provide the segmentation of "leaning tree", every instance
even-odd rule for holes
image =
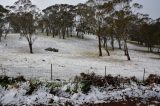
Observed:
[[[131,60],[129,53],[127,42],[128,38],[129,38],[130,32],[131,26],[130,28],[131,23],[133,23],[135,19],[135,15],[133,13],[132,9],[130,5],[131,0],[116,0],[113,2],[115,2],[117,6],[117,10],[115,11],[113,15],[114,15],[114,21],[115,25],[114,26],[116,30],[116,32],[115,30],[117,36],[115,37],[120,38],[117,40],[121,39],[124,43],[124,53],[128,60]],[[119,45],[121,45],[120,43],[119,41]]]

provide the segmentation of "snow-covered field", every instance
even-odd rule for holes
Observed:
[[[29,53],[28,43],[25,38],[19,39],[19,34],[10,34],[6,40],[2,39],[2,41],[0,44],[0,63],[3,68],[0,68],[0,74],[6,74],[10,76],[24,75],[25,77],[30,78],[45,79],[50,80],[50,67],[53,63],[53,78],[63,79],[67,79],[72,78],[82,72],[86,72],[86,73],[94,71],[97,75],[98,74],[104,75],[105,71],[105,65],[107,68],[107,74],[117,75],[119,74],[123,76],[135,76],[142,79],[144,68],[146,69],[146,75],[152,74],[156,74],[160,75],[160,56],[154,54],[148,53],[144,53],[136,50],[147,50],[147,48],[141,47],[136,46],[132,44],[129,44],[131,61],[127,61],[127,58],[124,56],[123,51],[119,50],[112,51],[110,57],[107,56],[105,51],[103,51],[104,57],[98,57],[98,51],[97,40],[95,36],[89,35],[85,36],[85,39],[71,38],[62,39],[39,35],[33,46],[33,50],[34,54]],[[60,49],[58,53],[45,51],[45,49],[49,47]]]

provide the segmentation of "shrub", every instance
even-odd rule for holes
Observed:
[[[16,82],[26,82],[26,78],[25,80],[24,76],[19,76],[14,79]]]
[[[89,80],[83,80],[80,82],[81,86],[81,91],[86,94],[87,93],[90,91],[91,87],[91,81]]]
[[[10,85],[12,83],[12,81],[9,77],[5,76],[0,76],[0,85],[3,87],[7,87],[9,83]]]
[[[159,84],[160,84],[160,76],[158,76],[154,74],[150,74],[147,79],[146,79],[144,83],[146,84],[144,85],[150,85],[154,83]]]
[[[42,83],[38,81],[29,81],[29,88],[26,93],[26,95],[31,95]]]

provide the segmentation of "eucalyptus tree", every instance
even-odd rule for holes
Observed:
[[[160,29],[159,31],[160,27],[160,18],[158,18],[157,20],[156,18],[156,23],[155,24],[156,28],[155,37],[156,35],[155,39],[157,43],[158,47],[157,53],[158,52],[160,55]]]
[[[110,35],[107,33],[110,33],[111,30],[108,26],[108,25],[104,26],[101,28],[102,32],[101,30],[100,35],[104,35],[102,36],[103,40],[103,46],[105,50],[106,51],[108,56],[110,56],[110,53],[108,47],[108,42],[110,39]]]
[[[117,28],[118,26],[119,28],[119,37],[123,39],[124,43],[124,52],[127,57],[128,60],[130,60],[130,56],[129,55],[127,43],[128,35],[128,30],[129,32],[128,27],[129,23],[131,19],[131,18],[128,13],[124,12],[126,11],[120,10],[122,11],[118,11],[116,14],[118,18],[116,21]]]
[[[111,45],[113,51],[114,49],[114,34],[115,36],[114,29],[115,31],[114,26],[114,22],[113,15],[111,14],[113,14],[115,10],[115,5],[116,5],[113,1],[109,1],[106,3],[104,3],[103,7],[102,5],[103,11],[105,18],[104,18],[106,26],[108,26],[106,28],[107,32],[106,30],[106,35],[105,36],[110,38],[110,41]]]
[[[117,36],[116,37],[118,38],[119,46],[121,45],[120,43],[121,39],[123,40],[124,44],[124,53],[127,57],[128,60],[131,60],[128,49],[127,41],[131,33],[130,31],[131,29],[131,27],[130,27],[133,22],[134,22],[136,18],[135,19],[135,14],[133,14],[133,9],[130,5],[131,0],[116,0],[114,1],[117,5],[116,9],[117,7],[117,9],[114,14],[115,29],[116,29],[115,31]],[[135,8],[139,8],[140,7],[137,3],[135,6],[135,3],[133,7]],[[121,48],[120,46],[119,48]]]
[[[1,40],[2,34],[4,29],[3,28],[5,24],[5,19],[6,15],[9,11],[6,9],[1,5],[0,6],[0,42]]]
[[[35,34],[36,29],[38,25],[37,21],[39,17],[39,10],[36,6],[35,4],[34,6],[30,0],[19,0],[15,2],[13,6],[7,7],[10,8],[11,12],[10,15],[11,13],[11,24],[16,25],[14,26],[18,26],[20,34],[21,32],[28,42],[30,53],[33,53],[33,51],[32,47],[35,40],[36,39]]]
[[[95,16],[91,17],[96,20],[95,21],[95,22],[93,26],[94,30],[94,34],[96,34],[98,38],[98,42],[99,56],[102,56],[102,47],[101,40],[102,36],[100,35],[103,33],[101,33],[103,25],[104,17],[104,15],[101,10],[103,9],[98,7],[100,7],[99,3],[98,5],[97,2],[93,0],[94,1],[91,0],[89,1],[87,2],[89,2],[95,5],[92,5],[92,7],[95,11]]]
[[[136,19],[134,23],[132,24],[132,28],[131,33],[133,34],[130,35],[130,39],[134,41],[137,41],[139,43],[137,44],[143,45],[144,43],[144,38],[143,34],[141,30],[142,26],[148,22],[149,18],[147,14],[145,14],[137,13],[136,15]]]
[[[139,21],[139,25],[138,29],[139,29],[137,33],[139,34],[139,36],[135,38],[138,38],[133,40],[135,40],[142,43],[139,44],[145,44],[146,47],[148,47],[148,51],[151,52],[153,52],[153,48],[155,44],[156,46],[158,43],[158,36],[156,35],[160,35],[157,33],[159,33],[158,28],[159,30],[158,24],[159,22],[158,21],[154,21],[150,18],[149,17],[148,15],[144,14],[140,14],[139,17],[138,16],[140,23]]]
[[[60,16],[60,21],[62,36],[64,40],[66,34],[67,35],[69,36],[69,31],[68,33],[69,29],[70,28],[74,25],[74,13],[73,15],[72,10],[73,6],[71,5],[64,4],[64,6],[62,3],[59,14]]]
[[[160,44],[160,33],[159,29],[160,27],[160,23],[158,19],[156,20],[152,20],[152,21],[149,19],[145,19],[147,20],[144,20],[142,25],[140,27],[139,33],[142,35],[139,35],[143,37],[143,38],[142,40],[146,47],[148,47],[148,52],[156,52],[152,49],[155,48],[158,50],[159,53],[159,47],[158,47]]]
[[[52,30],[53,36],[54,37],[55,36],[55,32],[56,27],[57,27],[58,29],[58,24],[55,23],[59,23],[58,15],[58,11],[59,9],[58,5],[54,5],[49,7],[48,7],[42,11],[44,12],[43,18],[43,22],[42,20],[43,24],[44,28],[45,26],[45,30],[48,37],[49,33],[49,30]],[[54,26],[55,26],[56,26],[55,28]]]
[[[49,22],[47,23],[46,27],[47,25],[48,29],[50,29],[52,31],[53,37],[58,34],[59,34],[60,39],[62,35],[63,39],[64,39],[66,34],[69,35],[69,29],[71,29],[73,27],[74,23],[74,13],[71,11],[75,8],[74,7],[73,5],[63,4],[58,4],[48,7],[42,11],[46,14],[45,15],[44,19]]]
[[[110,17],[110,15],[114,10],[114,6],[112,1],[98,0],[90,0],[87,2],[93,9],[94,7],[95,12],[95,16],[92,18],[95,18],[95,21],[93,25],[94,27],[95,34],[97,35],[98,39],[99,57],[100,56],[102,56],[102,46],[101,41],[104,37],[104,41],[108,40],[105,38],[109,35],[106,35],[110,32],[109,31],[107,28],[111,27],[111,23],[109,27],[108,23],[110,22],[107,22],[107,17]],[[108,49],[107,45],[105,49],[106,50],[108,55],[110,55]],[[110,34],[111,36],[111,33]]]
[[[93,11],[95,11],[92,7],[85,5],[87,4],[81,4],[81,3],[77,5],[75,10],[76,14],[76,25],[77,37],[79,37],[79,33],[83,34],[82,35],[82,37],[83,39],[83,35],[86,33],[94,33],[94,26],[95,20],[94,15],[95,17],[95,12]]]
[[[42,34],[43,32],[44,34],[44,23],[45,21],[42,17],[38,22],[38,26]]]

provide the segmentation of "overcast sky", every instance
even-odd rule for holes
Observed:
[[[132,1],[137,2],[143,5],[143,9],[141,11],[144,13],[146,13],[150,15],[151,17],[151,18],[155,19],[160,17],[160,0],[134,0]],[[33,4],[37,5],[40,9],[43,9],[54,4],[58,4],[62,3],[69,4],[74,4],[72,5],[80,3],[84,3],[87,1],[85,0],[31,0]],[[0,4],[5,6],[7,5],[11,5],[16,1],[18,0],[0,0]]]

